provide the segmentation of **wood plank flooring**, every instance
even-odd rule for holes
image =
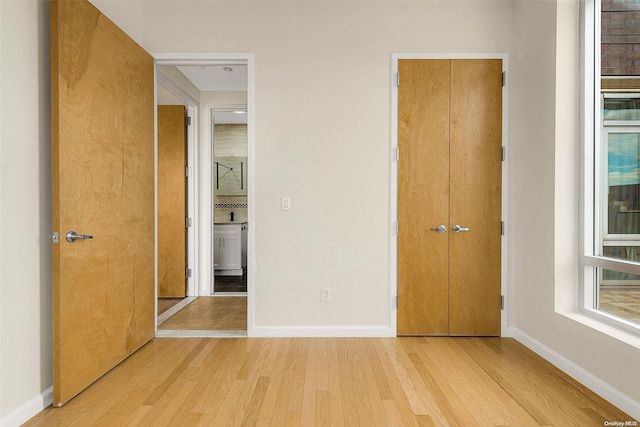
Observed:
[[[199,297],[177,313],[158,326],[159,330],[247,330],[247,301],[246,297],[239,297]]]
[[[29,426],[397,426],[603,426],[605,421],[631,421],[630,417],[584,387],[512,339],[498,338],[408,338],[291,338],[269,339],[229,338],[160,338],[152,341],[62,408],[44,410],[24,425]]]
[[[158,315],[160,315],[168,310],[183,300],[183,298],[158,298]]]

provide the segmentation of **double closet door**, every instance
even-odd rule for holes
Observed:
[[[502,128],[502,60],[498,59],[456,60],[399,60],[400,85],[398,93],[398,144],[399,148],[398,177],[398,335],[500,336],[501,321],[501,212]]]

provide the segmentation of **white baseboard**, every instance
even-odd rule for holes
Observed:
[[[578,381],[632,417],[636,420],[640,420],[640,403],[624,393],[594,375],[590,372],[545,345],[539,341],[518,329],[510,327],[505,335],[512,337]],[[632,421],[630,420],[610,420],[613,421]]]
[[[289,326],[285,327],[257,327],[251,328],[248,332],[248,337],[270,337],[274,338],[291,337],[395,337],[396,333],[388,325],[374,326],[311,326],[293,327]]]
[[[10,413],[0,421],[0,427],[18,427],[52,404],[53,400],[53,389],[51,387],[33,398]]]

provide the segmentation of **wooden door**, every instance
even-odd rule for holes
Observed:
[[[154,241],[154,93],[153,58],[86,0],[51,1],[52,140],[52,203],[53,231],[60,234],[59,242],[53,244],[53,344],[54,406],[62,405],[144,344],[154,337],[155,324]],[[64,236],[71,230],[94,237],[69,243]]]
[[[419,61],[401,60],[399,66],[402,83],[399,89],[398,141],[400,152],[398,168],[398,221],[399,225],[398,244],[398,335],[448,335],[448,234],[430,230],[441,225],[449,226],[449,106],[450,88],[448,76],[450,72],[450,60]]]
[[[401,80],[398,95],[398,143],[400,151],[398,167],[398,335],[500,335],[501,190],[502,60],[399,60]],[[436,230],[441,225],[445,227],[444,233]],[[463,231],[452,231],[457,224]]]
[[[186,297],[186,229],[185,225],[186,211],[186,180],[185,176],[186,158],[186,130],[185,107],[181,105],[160,105],[158,109],[157,121],[158,125],[158,297]]]
[[[470,230],[450,233],[449,335],[500,336],[501,256],[502,108],[502,60],[452,60],[451,75],[450,171],[450,222],[452,229],[456,224]]]

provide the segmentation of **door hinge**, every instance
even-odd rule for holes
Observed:
[[[400,72],[397,72],[396,75],[396,86],[399,87],[400,87]]]
[[[185,276],[187,279],[192,277],[192,269],[187,267],[185,271]]]
[[[185,225],[187,229],[188,228],[192,227],[192,219],[190,217],[186,217],[185,221]]]
[[[399,295],[396,295],[395,298],[395,308],[398,309],[399,303]]]
[[[399,147],[395,147],[394,150],[394,158],[397,163],[399,160]]]
[[[501,221],[501,235],[504,236],[505,234],[505,222],[503,221]]]
[[[191,126],[192,121],[191,118],[192,120],[191,116],[187,116],[186,119],[186,126]]]
[[[506,147],[502,146],[504,147],[501,147],[501,160],[504,162],[506,159]]]
[[[53,243],[59,243],[59,234],[58,232],[54,232],[51,237]]]
[[[399,226],[398,221],[395,221],[393,224],[393,231],[395,236],[398,236],[399,234]]]
[[[192,176],[192,168],[187,166],[185,168],[185,177],[188,178]]]
[[[501,310],[504,310],[504,295],[501,295]]]
[[[506,85],[506,72],[503,71],[502,74],[502,87],[505,87]]]

